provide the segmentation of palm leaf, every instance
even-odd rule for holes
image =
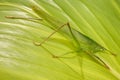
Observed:
[[[0,3],[0,45],[1,43],[0,52],[0,79],[3,80],[40,80],[119,80],[120,70],[119,66],[120,58],[119,60],[120,45],[119,40],[120,40],[119,36],[120,32],[119,31],[120,26],[119,19],[119,8],[119,1],[115,0],[96,0],[98,1],[92,0],[55,0],[14,0],[1,0]],[[69,34],[69,30],[65,27],[58,31],[47,41],[41,46],[37,46],[32,42],[41,42],[47,37],[58,27],[59,27],[69,21],[71,28],[81,33],[90,38],[109,51],[101,52],[97,52],[96,55],[101,59],[108,65],[110,69],[108,69],[94,60],[94,59],[84,53],[80,53],[81,56],[78,56],[78,58],[69,58],[71,59],[63,58],[54,58],[50,55],[60,55],[77,49],[73,46],[74,42],[74,38],[65,34]],[[9,17],[12,16],[16,17],[27,18],[25,19],[10,19],[5,17]],[[65,55],[68,57],[74,56],[77,52],[74,54]],[[41,9],[37,12],[35,7]],[[116,54],[116,56],[111,55],[110,53]],[[41,20],[34,20],[36,19],[43,19]],[[26,19],[31,17],[32,19]],[[41,10],[41,13],[38,12]],[[81,65],[82,62],[82,67]]]

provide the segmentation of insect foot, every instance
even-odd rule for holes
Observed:
[[[41,43],[33,41],[33,44],[37,46],[41,46]]]

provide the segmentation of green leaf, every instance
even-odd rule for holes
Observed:
[[[0,3],[0,46],[1,44],[0,51],[0,79],[3,80],[120,80],[120,70],[119,66],[120,62],[120,54],[119,56],[120,49],[119,36],[120,32],[119,29],[120,29],[119,25],[120,17],[119,19],[120,14],[119,7],[120,2],[116,0],[1,0]],[[90,41],[92,38],[93,42],[90,44],[98,43],[99,45],[104,47],[105,51],[99,51],[101,48],[96,52],[91,53],[91,54],[99,57],[109,68],[109,69],[104,66],[98,59],[98,61],[84,52],[76,52],[75,50],[77,49],[82,50],[77,47],[76,49],[76,39],[72,37],[74,36],[78,38],[79,43],[83,44],[82,42]],[[54,30],[63,25],[67,23],[68,21],[73,32],[73,36],[70,32],[67,26],[64,27],[59,30],[44,43],[40,46],[36,46],[35,43],[41,42],[47,38],[50,34],[54,32]],[[71,51],[75,51],[73,54],[64,55],[68,58],[53,58],[52,54],[53,55],[59,56]],[[88,50],[95,50],[94,48],[90,49],[93,45],[87,44],[79,48],[86,49],[86,45],[90,47]],[[89,37],[81,40],[81,36],[76,33],[82,33],[82,37],[86,36]],[[77,55],[75,54],[80,54],[74,58],[69,58]],[[112,53],[117,55],[115,56],[110,54]],[[18,17],[16,19],[11,17]]]

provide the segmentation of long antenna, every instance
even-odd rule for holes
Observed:
[[[13,19],[19,19],[32,20],[42,20],[44,19],[36,18],[29,18],[21,17],[9,16],[5,16],[6,18]]]

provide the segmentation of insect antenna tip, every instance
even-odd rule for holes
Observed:
[[[5,16],[5,18],[14,19],[14,17],[12,16]]]

